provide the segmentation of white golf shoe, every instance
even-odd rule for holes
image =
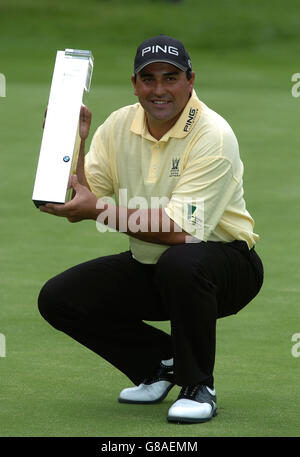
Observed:
[[[174,375],[173,366],[167,366],[162,363],[161,362],[159,367],[153,375],[143,381],[140,385],[130,388],[126,388],[121,391],[119,396],[118,401],[122,403],[129,403],[152,404],[161,402],[166,397],[168,393],[174,385]]]
[[[192,386],[182,387],[177,400],[169,409],[167,419],[169,422],[186,423],[199,423],[208,421],[217,414],[216,394],[215,390],[203,385]]]

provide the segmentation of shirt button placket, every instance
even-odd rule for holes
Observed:
[[[157,176],[157,172],[158,168],[159,160],[160,147],[158,143],[156,143],[152,148],[151,162],[150,165],[149,174],[148,179],[154,181],[156,180]]]

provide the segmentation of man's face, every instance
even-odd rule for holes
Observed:
[[[185,73],[175,66],[164,62],[156,62],[148,65],[141,70],[137,75],[136,80],[132,76],[132,80],[134,87],[134,93],[138,98],[147,115],[148,122],[156,124],[161,123],[165,124],[169,122],[171,126],[176,122],[189,99],[193,89],[194,79],[195,75],[192,72],[192,78],[188,80]]]

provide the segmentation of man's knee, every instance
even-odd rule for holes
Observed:
[[[55,326],[56,321],[58,312],[58,306],[57,300],[58,296],[54,289],[54,281],[55,280],[51,279],[45,283],[40,292],[38,298],[38,309],[42,317],[51,324]]]
[[[163,281],[170,280],[177,284],[177,280],[182,280],[184,276],[189,276],[188,272],[191,268],[190,263],[184,256],[184,251],[180,245],[176,245],[169,248],[162,254],[157,263],[156,268],[156,275],[157,279]]]
[[[195,274],[200,276],[203,274],[205,277],[205,261],[201,262],[201,256],[197,252],[195,255],[195,246],[191,244],[183,244],[170,247],[163,253],[157,263],[157,272],[159,277],[170,277],[174,281],[179,280],[188,282],[192,280]],[[199,247],[197,242],[197,247],[199,252]]]
[[[173,246],[164,252],[157,264],[156,275],[156,283],[161,292],[166,293],[172,293],[174,304],[178,301],[181,302],[185,296],[188,303],[190,296],[190,304],[194,301],[198,302],[203,294],[215,295],[215,286],[208,274],[205,263],[200,258],[195,259],[195,254],[192,247],[188,245]]]
[[[194,296],[203,294],[215,296],[216,292],[216,285],[212,274],[207,266],[207,261],[206,245],[202,250],[197,242],[197,246],[190,244],[179,245],[171,247],[164,252],[157,263],[156,276],[156,282],[159,288],[163,289],[167,287],[178,291],[178,295],[183,294],[187,296],[190,294]]]

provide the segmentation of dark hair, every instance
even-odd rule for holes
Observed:
[[[186,71],[186,74],[187,80],[190,80],[192,76],[192,70],[190,69]]]
[[[187,80],[190,80],[192,76],[192,70],[190,69],[185,72],[186,74]],[[137,76],[136,72],[134,75],[134,79],[136,83]]]

